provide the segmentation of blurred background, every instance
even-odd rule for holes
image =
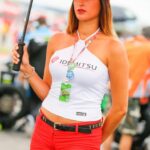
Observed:
[[[12,149],[17,150],[28,150],[30,139],[33,129],[36,113],[37,115],[40,104],[40,101],[29,86],[27,81],[23,79],[21,74],[19,75],[11,71],[11,50],[20,37],[22,33],[26,15],[30,0],[0,0],[0,145],[1,149],[8,150]],[[45,59],[47,42],[50,37],[57,32],[61,31],[65,31],[67,23],[67,14],[71,5],[72,0],[34,0],[25,40],[25,42],[28,46],[30,57],[30,62],[36,69],[39,74],[42,78]],[[141,49],[145,46],[145,41],[149,45],[150,31],[150,21],[149,17],[150,11],[150,0],[112,0],[111,1],[113,16],[114,27],[120,39],[126,44],[128,40],[134,39],[134,46],[136,42],[136,47],[139,43],[143,46]],[[138,147],[132,147],[133,150],[139,149],[142,150],[150,150],[149,138],[150,132],[150,122],[149,120],[150,116],[149,97],[150,89],[145,96],[148,100],[140,105],[140,109],[145,111],[140,113],[145,113],[139,118],[137,130],[137,134],[133,136],[135,143],[132,144],[140,143]],[[113,139],[111,142],[111,148],[104,148],[104,150],[114,149],[118,150],[118,140]],[[110,104],[111,94],[109,94],[105,97],[104,112],[106,108],[106,105]],[[142,59],[147,59],[147,53],[146,57],[139,58],[138,62],[142,61]],[[149,87],[149,79],[148,77],[146,86]],[[150,51],[150,46],[147,47],[146,51]],[[127,48],[132,46],[130,41],[130,45]],[[140,84],[143,79],[138,82]],[[138,138],[142,136],[142,140]],[[145,73],[148,69],[150,68],[146,68]]]

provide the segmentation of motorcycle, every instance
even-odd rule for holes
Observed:
[[[11,71],[11,68],[10,63],[7,63],[6,66],[7,70],[3,71],[1,71],[0,76],[0,122],[1,128],[6,129],[10,129],[14,125],[16,121],[25,115],[26,115],[28,106],[27,98],[26,96],[24,87],[19,84],[16,83],[17,74]]]

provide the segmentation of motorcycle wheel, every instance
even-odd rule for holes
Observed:
[[[0,123],[3,128],[3,129],[7,129],[12,127],[18,119],[25,115],[27,107],[27,103],[25,99],[25,95],[23,93],[20,89],[20,88],[15,87],[11,85],[4,85],[0,86]]]

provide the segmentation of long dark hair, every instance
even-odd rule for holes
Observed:
[[[99,25],[101,32],[105,34],[106,35],[114,35],[113,24],[112,17],[112,13],[110,4],[109,0],[100,0],[101,10],[100,9],[99,20]],[[78,29],[78,22],[79,22],[75,14],[73,1],[72,3],[69,14],[68,24],[67,29],[67,33],[72,34]]]

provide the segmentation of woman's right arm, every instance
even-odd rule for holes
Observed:
[[[35,72],[32,66],[31,66],[29,62],[29,58],[26,45],[24,48],[24,52],[22,60],[22,65],[21,63],[20,71],[27,76],[28,76],[28,81],[31,86],[32,87],[34,91],[41,100],[45,100],[44,99],[47,95],[49,91],[51,84],[51,76],[49,72],[49,62],[52,55],[54,51],[55,39],[56,38],[51,38],[48,43],[46,55],[46,61],[45,63],[44,76],[42,80],[36,72],[36,69]],[[16,64],[17,64],[19,60],[19,56],[16,50],[17,49],[13,50],[13,63]]]

